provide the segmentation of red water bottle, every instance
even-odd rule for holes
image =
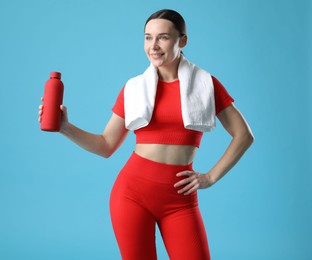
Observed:
[[[46,82],[44,91],[43,104],[43,111],[41,121],[41,130],[46,131],[55,132],[59,132],[60,128],[62,116],[62,112],[59,106],[62,104],[63,98],[64,86],[61,80],[61,73],[57,72],[50,72],[50,79]]]

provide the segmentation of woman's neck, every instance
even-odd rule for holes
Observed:
[[[178,68],[180,60],[180,58],[178,58],[170,64],[159,67],[158,68],[158,75],[160,80],[166,82],[170,82],[174,81],[178,79]]]

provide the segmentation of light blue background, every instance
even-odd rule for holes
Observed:
[[[225,85],[252,128],[256,141],[240,162],[228,175],[212,188],[199,191],[201,209],[208,234],[212,259],[217,260],[239,259],[298,260],[311,259],[312,210],[311,145],[311,0],[250,0],[152,1],[38,0],[0,0],[0,107],[1,119],[0,152],[0,260],[101,259],[120,259],[109,217],[109,194],[116,176],[133,149],[134,135],[130,135],[124,144],[110,159],[106,160],[82,150],[58,134],[41,132],[36,118],[44,84],[51,71],[62,71],[65,88],[64,102],[68,107],[71,122],[86,130],[100,134],[111,114],[111,108],[119,91],[128,78],[141,73],[148,64],[143,49],[143,26],[147,17],[156,10],[164,8],[176,9],[183,15],[187,23],[189,43],[184,52],[191,61],[211,72]],[[214,133],[205,135],[194,164],[197,171],[206,172],[219,159],[230,139],[219,123]],[[168,259],[161,240],[157,232],[158,259]]]

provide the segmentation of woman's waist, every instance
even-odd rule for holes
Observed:
[[[136,144],[135,153],[144,158],[157,162],[166,164],[177,165],[190,165],[193,161],[197,150],[197,146],[187,145],[182,145],[160,144]]]
[[[148,126],[134,131],[136,138],[136,144],[163,144],[183,146],[194,146],[199,147],[203,134],[204,133],[200,132],[183,128],[184,129],[177,129],[166,127],[168,128],[160,127],[152,129]]]

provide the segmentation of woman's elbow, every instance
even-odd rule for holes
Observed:
[[[250,145],[255,141],[255,137],[254,137],[253,133],[249,133],[249,137],[248,138]]]
[[[98,154],[104,158],[108,159],[109,158],[112,156],[116,149],[104,149]]]
[[[243,131],[238,131],[232,134],[233,140],[237,140],[241,145],[241,146],[246,148],[247,149],[251,146],[255,139],[253,134],[250,129],[247,129]]]
[[[106,159],[110,158],[113,153],[103,153],[99,155]]]
[[[112,156],[112,155],[115,151],[117,149],[116,146],[115,146],[106,140],[105,136],[101,135],[101,143],[98,150],[97,154],[104,158],[108,158]]]
[[[244,139],[247,146],[250,147],[254,141],[255,139],[255,138],[252,132],[250,131],[252,130],[248,130],[244,135]]]

